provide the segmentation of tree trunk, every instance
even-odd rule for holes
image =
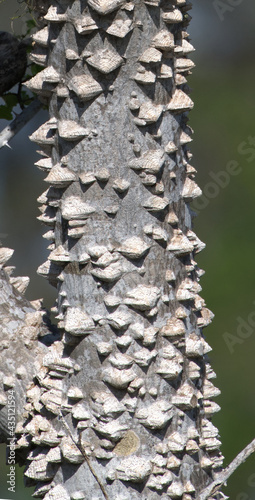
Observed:
[[[34,496],[52,500],[119,500],[194,499],[221,471],[222,462],[217,431],[209,419],[220,407],[210,400],[220,393],[210,381],[215,376],[206,357],[210,349],[203,336],[202,328],[211,322],[212,315],[199,295],[201,270],[197,266],[193,256],[205,247],[192,230],[192,213],[187,203],[202,193],[194,181],[195,170],[189,163],[192,156],[188,148],[192,133],[186,113],[194,106],[185,80],[194,65],[188,56],[193,50],[186,32],[191,4],[185,0],[177,0],[159,5],[159,0],[146,0],[142,3],[120,0],[62,0],[49,2],[42,19],[43,27],[36,33],[32,59],[46,67],[26,85],[49,104],[50,118],[30,138],[39,144],[42,156],[37,165],[47,172],[46,182],[49,187],[40,198],[43,214],[38,218],[48,226],[46,236],[51,242],[49,260],[38,269],[58,290],[58,301],[55,309],[61,339],[52,344],[37,373],[29,393],[29,405],[23,418],[19,447],[24,446],[29,461],[25,474],[28,484],[37,484]],[[224,498],[220,492],[211,498]]]

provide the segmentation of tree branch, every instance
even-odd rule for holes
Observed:
[[[28,123],[39,110],[43,104],[36,98],[32,103],[19,114],[0,134],[0,149],[5,146],[8,146],[9,141]]]
[[[81,442],[77,442],[73,435],[71,430],[68,425],[62,413],[63,412],[60,412],[60,416],[63,423],[67,431],[73,442],[79,450],[83,456],[91,472],[99,486],[106,500],[110,500],[108,495],[103,484],[99,478],[97,474],[93,468],[85,449],[84,448]]]
[[[249,456],[255,452],[255,438],[253,441],[242,450],[236,457],[218,476],[214,481],[201,492],[197,500],[207,500],[209,497],[209,495],[215,494],[224,484],[240,465],[244,463]]]

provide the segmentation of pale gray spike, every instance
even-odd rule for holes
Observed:
[[[30,278],[28,277],[10,277],[10,282],[14,287],[17,291],[23,295],[25,293],[30,281]]]
[[[12,256],[14,252],[14,250],[9,248],[1,247],[0,248],[0,266],[5,266],[5,265]]]

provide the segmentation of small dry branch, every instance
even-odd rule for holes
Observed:
[[[70,429],[61,411],[60,415],[62,422],[73,442],[79,450],[83,456],[91,472],[99,486],[102,492],[104,497],[106,500],[110,500],[105,488],[97,474],[93,468],[85,449],[81,443],[75,439]]]
[[[218,492],[221,487],[226,483],[229,478],[235,471],[238,467],[246,461],[249,456],[255,452],[255,438],[253,441],[242,450],[237,456],[218,476],[214,481],[201,492],[197,500],[207,500],[211,496]]]
[[[36,99],[26,108],[4,129],[2,131],[0,134],[0,149],[5,146],[9,146],[9,141],[29,122],[40,109],[42,105],[38,99]]]

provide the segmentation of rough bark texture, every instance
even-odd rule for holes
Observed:
[[[29,417],[24,424],[24,435],[18,443],[30,450],[25,475],[29,483],[37,483],[35,496],[51,500],[97,500],[174,499],[193,500],[215,477],[223,465],[217,429],[211,423],[211,416],[220,408],[212,400],[219,392],[211,382],[215,375],[206,357],[210,349],[202,334],[202,328],[210,322],[212,315],[199,295],[201,272],[193,258],[205,246],[192,231],[192,218],[188,203],[202,192],[193,181],[195,170],[189,163],[192,156],[188,148],[192,132],[188,124],[187,111],[194,107],[185,78],[194,66],[188,55],[194,50],[186,32],[191,4],[185,0],[135,2],[120,0],[62,0],[45,4],[44,27],[33,37],[36,42],[32,58],[46,67],[28,83],[28,87],[49,103],[50,119],[30,137],[41,146],[42,159],[36,164],[47,172],[46,182],[49,187],[39,200],[42,205],[40,220],[49,226],[45,236],[51,241],[49,260],[38,269],[58,289],[59,297],[55,310],[62,339],[51,346],[34,381],[33,392],[29,394]],[[219,492],[214,498],[224,498]]]
[[[8,390],[15,391],[15,404],[17,428],[22,429],[22,421],[28,417],[30,407],[28,390],[31,386],[34,377],[38,369],[42,366],[43,358],[47,352],[47,348],[58,336],[49,323],[46,312],[41,309],[41,301],[28,302],[23,295],[29,283],[29,278],[12,276],[13,268],[6,265],[13,253],[11,249],[0,247],[0,321],[1,327],[0,336],[1,340],[0,361],[0,442],[6,442],[7,437],[11,436],[8,424]],[[28,403],[26,406],[26,397],[28,397]]]

